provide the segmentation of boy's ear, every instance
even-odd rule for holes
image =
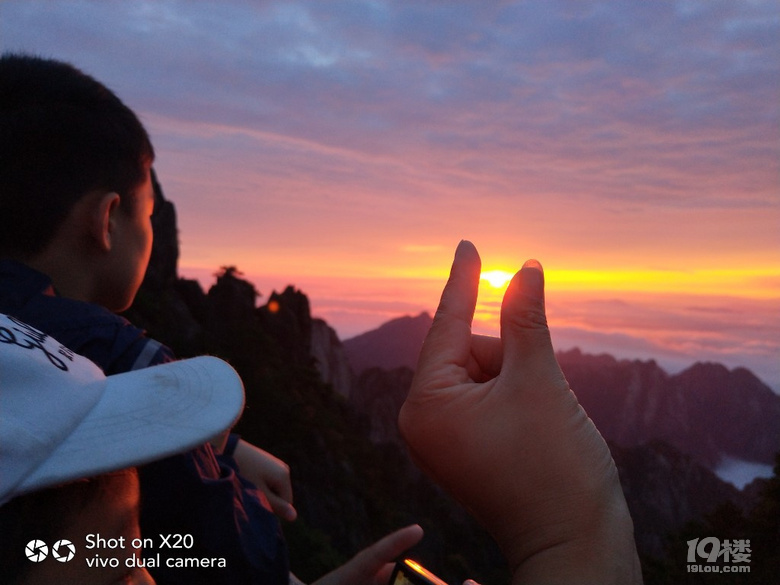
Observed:
[[[94,204],[90,228],[90,234],[92,238],[102,250],[109,251],[111,248],[115,224],[115,215],[119,208],[120,200],[120,195],[114,192],[110,192],[98,196]]]

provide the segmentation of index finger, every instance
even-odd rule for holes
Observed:
[[[419,525],[411,525],[390,534],[362,551],[345,564],[318,580],[312,585],[361,585],[366,583],[387,582],[392,565],[393,560],[415,545],[422,539],[423,531]]]
[[[478,252],[471,242],[464,240],[459,244],[455,254],[448,281],[444,289],[430,330],[423,345],[417,369],[418,376],[424,376],[428,371],[450,364],[465,367],[469,356],[471,340],[471,326],[476,304],[481,264]]]

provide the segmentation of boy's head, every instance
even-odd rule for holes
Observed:
[[[0,314],[0,527],[0,564],[4,569],[4,578],[19,583],[56,582],[102,583],[107,573],[115,578],[123,576],[86,566],[85,535],[100,533],[126,536],[128,541],[139,537],[137,520],[138,486],[133,467],[198,446],[231,426],[243,408],[243,393],[240,379],[230,366],[213,357],[196,358],[107,377],[94,364],[63,347],[45,334],[13,318]],[[55,557],[54,546],[65,538],[75,547],[75,557],[65,564]],[[24,556],[28,545],[47,552],[42,562],[33,563]],[[46,548],[34,543],[41,539]],[[145,576],[137,571],[133,578]]]
[[[61,295],[103,305],[113,311],[122,311],[130,305],[142,281],[151,253],[152,230],[150,221],[153,205],[150,171],[154,153],[148,134],[134,113],[101,83],[67,63],[23,55],[6,54],[0,57],[0,217],[11,218],[0,232],[0,257],[20,260],[47,274]]]
[[[144,180],[154,157],[154,151],[147,133],[135,114],[101,83],[67,63],[25,55],[6,54],[0,57],[0,216],[14,219],[6,223],[0,235],[0,256],[21,257],[40,252],[49,242],[75,202],[88,193],[96,191],[115,192],[122,197],[124,205],[132,204],[133,193]]]

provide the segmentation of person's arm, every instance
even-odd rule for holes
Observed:
[[[480,259],[474,246],[463,241],[456,252],[451,274],[420,357],[412,387],[400,414],[399,426],[417,464],[470,510],[498,541],[510,564],[514,583],[641,584],[641,574],[633,536],[633,528],[612,457],[607,446],[569,388],[555,358],[546,322],[542,266],[534,261],[527,262],[511,283],[502,302],[500,339],[472,336],[471,328],[480,274]]]
[[[263,493],[268,507],[279,517],[288,521],[294,521],[297,517],[297,512],[292,504],[293,500],[293,494],[289,466],[284,462],[267,452],[234,435],[232,439],[236,444],[229,455],[233,458],[242,476],[250,481]],[[216,454],[224,454],[225,450],[231,439],[231,434],[229,430],[211,439],[210,443]]]
[[[293,494],[289,466],[279,459],[267,452],[239,438],[232,455],[242,475],[263,492],[272,511],[281,518],[288,521],[296,520],[297,512],[293,505]]]

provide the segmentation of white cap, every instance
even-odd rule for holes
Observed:
[[[95,364],[69,350],[47,335],[9,316],[0,314],[0,505],[21,494],[83,478],[139,465],[199,446],[230,427],[242,413],[244,402],[243,383],[231,366],[215,357],[202,357],[178,361],[106,377]]]

